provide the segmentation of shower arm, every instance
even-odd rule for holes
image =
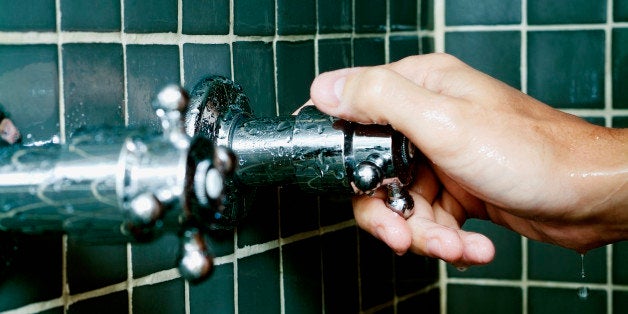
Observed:
[[[297,184],[302,190],[315,193],[371,194],[384,185],[388,190],[387,207],[407,219],[413,212],[413,201],[404,187],[413,181],[413,166],[418,154],[408,139],[388,126],[363,125],[333,118],[311,107],[302,108],[297,115],[269,118],[252,116],[248,99],[239,85],[221,76],[211,76],[198,83],[189,96],[178,86],[169,86],[158,94],[153,106],[163,126],[161,134],[150,134],[125,130],[99,130],[75,136],[67,144],[30,147],[15,145],[0,149],[0,231],[25,233],[66,232],[71,239],[89,243],[119,243],[125,241],[148,241],[166,232],[177,232],[181,240],[178,268],[183,277],[192,282],[198,282],[209,276],[214,267],[208,236],[223,229],[230,229],[245,217],[249,210],[252,196],[258,187]]]

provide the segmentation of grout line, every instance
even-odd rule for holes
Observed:
[[[528,0],[521,0],[521,15],[520,36],[521,40],[520,49],[520,75],[521,91],[527,94],[528,90],[528,35],[529,28],[528,21]],[[522,302],[522,314],[528,314],[529,310],[528,305],[529,292],[528,271],[528,241],[526,237],[520,236],[521,246],[521,280]]]
[[[178,46],[179,54],[179,65],[180,85],[185,86],[184,60],[182,34],[183,4],[183,0],[177,0],[177,27],[176,40],[171,44],[175,44]]]
[[[237,257],[232,259],[233,267],[233,287],[234,301],[233,299],[234,305],[234,314],[239,314],[239,295],[238,272],[238,261]],[[232,255],[238,256],[239,252],[238,243],[238,233],[237,226],[234,232],[234,254]],[[215,262],[216,264],[216,259]]]
[[[69,298],[70,294],[68,281],[67,270],[67,258],[68,240],[68,236],[64,234],[61,239],[62,239],[62,297],[61,297],[64,309],[64,313],[67,313],[69,309]]]
[[[123,65],[123,99],[122,108],[123,112],[124,126],[128,126],[129,122],[128,97],[128,81],[127,52],[127,37],[125,31],[125,0],[120,0],[121,14],[120,12],[121,20],[121,26],[120,39],[122,47]]]
[[[58,74],[58,78],[59,116],[59,123],[60,143],[62,144],[66,143],[65,113],[64,89],[63,68],[63,34],[61,28],[61,0],[55,0],[56,20],[56,32],[54,37],[55,39],[54,43],[57,45]],[[0,36],[1,39],[4,36]]]
[[[612,40],[613,18],[613,0],[607,0],[607,21],[604,26],[605,36],[605,70],[604,90],[605,116],[605,122],[607,127],[612,127],[612,108],[613,92],[612,87],[613,83],[612,70]]]
[[[445,33],[446,29],[445,20],[445,0],[433,0],[434,8],[434,28],[433,32],[434,36],[434,52],[441,53],[445,52]]]
[[[130,243],[127,243],[126,247],[127,261],[127,276],[126,285],[128,304],[128,313],[133,313],[133,287],[134,283],[133,279],[132,254],[132,247]]]
[[[385,64],[390,63],[390,32],[391,34],[390,25],[390,0],[386,0],[385,6],[386,14],[386,30],[384,34],[384,38],[385,58]]]

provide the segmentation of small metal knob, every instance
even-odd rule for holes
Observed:
[[[381,185],[384,175],[383,170],[372,162],[370,161],[362,161],[355,167],[354,174],[354,181],[356,188],[365,193],[370,194]]]
[[[179,272],[185,279],[193,283],[197,283],[210,276],[213,270],[213,257],[209,251],[208,246],[203,234],[197,229],[192,228],[185,231],[182,236],[182,242],[181,253],[179,263]]]
[[[414,212],[414,202],[411,196],[407,190],[402,187],[400,183],[394,182],[387,185],[388,192],[388,196],[386,202],[387,207],[407,220]]]
[[[154,224],[163,214],[164,210],[162,205],[152,193],[148,192],[139,195],[133,199],[130,203],[130,207],[128,212],[130,220],[134,225],[145,226],[149,226]]]

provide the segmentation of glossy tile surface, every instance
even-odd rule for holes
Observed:
[[[617,29],[614,29],[612,34],[613,48],[612,54],[613,58],[612,62],[613,94],[613,107],[625,109],[628,108],[628,89],[625,87],[628,86],[628,45],[624,44],[628,42],[628,28],[621,28]]]
[[[177,0],[160,0],[152,1],[130,0],[124,0],[124,26],[126,32],[137,33],[168,32],[177,32]]]
[[[528,24],[568,24],[591,23],[602,23],[606,21],[606,1],[572,0],[542,1],[544,0],[530,0],[527,2],[528,18]]]
[[[72,0],[60,0],[62,17],[61,26],[62,30],[73,31],[87,31],[106,32],[119,31],[121,28],[121,13],[119,0],[96,0],[92,1]]]
[[[448,313],[453,314],[461,313],[470,314],[495,313],[522,313],[522,293],[521,289],[517,288],[482,286],[448,284],[447,289],[447,307]]]
[[[54,31],[56,26],[55,11],[55,0],[34,0],[16,1],[4,0],[0,2],[0,31]]]
[[[230,12],[228,0],[215,0],[211,1],[197,0],[187,0],[183,2],[183,22],[182,31],[186,34],[225,34],[229,33],[229,16]]]
[[[318,26],[320,34],[321,33],[350,32],[353,27],[352,21],[353,19],[353,13],[352,0],[317,0],[318,18]]]
[[[386,29],[387,9],[385,0],[355,0],[355,31],[359,33],[372,33],[385,32]]]
[[[277,11],[277,30],[278,34],[285,35],[310,34],[316,31],[316,0],[310,0],[295,1],[289,0],[276,0],[278,8]]]
[[[533,288],[529,290],[529,303],[528,305],[529,313],[533,314],[566,312],[571,313],[604,313],[606,310],[606,292],[602,290],[588,289],[587,298],[580,298],[577,289],[557,289]]]
[[[272,35],[275,31],[275,0],[234,0],[234,33],[238,35]]]
[[[449,0],[445,2],[445,21],[446,25],[485,25],[508,24],[517,24],[521,22],[521,0],[490,0],[478,1],[456,0]]]

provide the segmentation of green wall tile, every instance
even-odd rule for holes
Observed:
[[[353,219],[353,208],[351,199],[343,195],[323,195],[319,197],[320,206],[320,218],[319,218],[321,226],[327,226]]]
[[[99,32],[118,31],[121,29],[121,9],[119,0],[96,0],[92,1],[74,0],[61,0],[61,29],[68,31],[95,31]]]
[[[518,89],[521,87],[521,78],[520,71],[521,63],[520,58],[521,52],[521,36],[519,31],[504,31],[502,32],[447,32],[445,35],[445,51],[459,58],[471,66],[496,78]],[[486,49],[486,47],[491,47],[491,49]]]
[[[312,231],[318,229],[318,203],[317,196],[313,194],[308,194],[300,191],[299,187],[295,185],[292,185],[280,188],[280,201],[279,205],[281,226],[280,228],[282,237],[287,237],[302,232]]]
[[[447,284],[447,310],[448,314],[456,314],[460,313],[469,314],[502,313],[522,313],[522,291],[520,288],[487,286],[481,285],[469,285]]]
[[[309,94],[310,86],[315,76],[314,59],[314,45],[313,41],[308,40],[306,41],[286,42],[282,41],[276,43],[277,80],[279,111],[279,115],[286,115],[291,114],[305,103],[309,98]]]
[[[613,294],[613,302],[612,306],[613,306],[614,313],[628,313],[628,291],[614,291]]]
[[[151,285],[141,286],[133,288],[132,303],[134,313],[158,313],[181,314],[185,313],[185,282],[181,279],[177,279]]]
[[[26,0],[20,1],[2,0],[0,3],[0,31],[54,31],[56,27],[55,0]]]
[[[395,283],[395,292],[397,296],[402,296],[414,293],[438,281],[438,260],[422,256],[416,255],[412,253],[408,253],[402,256],[394,255]]]
[[[415,55],[419,54],[419,38],[415,36],[390,36],[389,41],[389,54],[390,62],[398,61],[406,57]]]
[[[536,31],[528,33],[528,94],[550,105],[558,108],[599,109],[604,108],[604,31],[592,30],[588,31]]]
[[[127,291],[114,292],[114,293],[94,298],[87,299],[70,305],[68,312],[70,314],[90,313],[95,314],[120,313],[128,312],[129,307],[128,303],[129,299]]]
[[[352,0],[318,0],[317,7],[318,11],[318,27],[320,33],[328,33],[351,32],[353,27],[352,22],[353,17],[352,4]]]
[[[612,262],[614,266],[613,269],[612,279],[613,283],[620,284],[628,284],[628,267],[622,267],[622,265],[625,265],[628,260],[628,241],[623,241],[618,243],[613,244],[613,253]],[[628,122],[628,119],[625,120]]]
[[[318,46],[319,56],[318,54],[319,62],[318,61],[319,68],[319,73],[322,73],[333,70],[350,67],[351,65],[351,39],[329,39],[327,40],[319,40]]]
[[[584,265],[585,277],[581,278],[581,258],[580,254],[574,251],[560,247],[536,241],[530,240],[528,244],[528,275],[529,279],[542,280],[603,283],[606,282],[606,248],[602,247],[591,251],[585,254],[584,259]]]
[[[355,313],[359,312],[359,299],[358,268],[356,267],[358,259],[357,250],[357,231],[355,227],[351,227],[340,230],[324,234],[321,239],[322,243],[321,247],[322,251],[322,273],[324,296],[324,308],[326,313]]]
[[[418,9],[416,0],[398,0],[393,4],[391,4],[390,9],[390,27],[391,31],[408,31],[417,29],[417,17]]]
[[[612,120],[612,126],[615,127],[624,128],[628,128],[628,117],[622,116],[618,116],[620,117],[614,117]]]
[[[486,265],[469,267],[466,271],[461,271],[450,265],[447,266],[447,270],[448,276],[466,278],[484,278],[507,279],[520,279],[522,271],[521,237],[516,233],[487,221],[473,219],[466,222],[463,229],[480,233],[486,235],[494,243],[496,252],[494,260],[490,263]]]
[[[527,4],[528,16],[528,24],[567,24],[590,23],[604,23],[606,20],[606,1],[574,0],[556,0],[552,1],[534,0],[528,0]]]
[[[201,283],[189,286],[189,295],[190,313],[194,314],[207,313],[208,310],[214,313],[232,313],[235,311],[234,298],[234,268],[232,263],[216,265],[214,271],[209,279]]]
[[[273,50],[272,43],[258,42],[237,42],[233,44],[234,80],[241,85],[250,101],[249,103],[255,116],[266,117],[276,116],[276,105],[275,88],[274,71]]]
[[[264,243],[278,238],[279,234],[278,212],[272,209],[278,208],[278,204],[279,194],[276,187],[265,187],[257,189],[254,200],[248,215],[238,226],[237,230],[238,234],[237,241],[240,248],[250,245]]]
[[[70,240],[67,252],[67,279],[68,283],[72,288],[72,293],[77,293],[84,292],[125,281],[127,278],[127,262],[126,245],[122,244],[110,245],[88,245],[76,243]]]
[[[387,302],[392,299],[394,290],[393,275],[393,255],[391,249],[387,247],[384,243],[362,230],[359,231],[359,246],[360,280],[362,309],[369,309]]]
[[[422,54],[426,54],[435,52],[434,39],[433,37],[422,37],[420,41],[420,53]]]
[[[280,307],[279,264],[279,253],[278,249],[268,251],[238,260],[238,282],[243,284],[238,284],[238,307],[240,312],[245,313],[280,313]]]
[[[183,48],[185,88],[190,91],[201,79],[210,75],[218,75],[231,78],[231,61],[230,48],[228,44],[184,44]]]
[[[440,306],[440,290],[435,288],[436,289],[429,290],[428,292],[415,295],[401,301],[397,305],[397,314],[412,314],[418,311],[423,314],[437,314],[441,313]]]
[[[534,287],[529,289],[528,294],[528,313],[533,314],[575,313],[606,313],[606,291],[588,289],[588,297],[582,300],[578,295],[577,289],[540,288]]]
[[[420,29],[430,30],[434,30],[434,0],[420,0]]]
[[[151,1],[131,0],[124,0],[124,26],[126,32],[137,33],[166,32],[177,32],[178,23],[177,0],[155,0]]]
[[[210,1],[200,0],[187,0],[183,2],[182,30],[184,34],[229,34],[229,17],[230,11],[229,4],[229,0],[214,0]]]
[[[93,127],[105,125],[112,126],[120,126],[124,124],[123,110],[124,88],[123,84],[124,80],[122,46],[118,44],[67,44],[62,46],[63,52],[63,64],[64,90],[66,129],[67,135],[71,136],[73,132],[83,127]]]
[[[140,278],[155,272],[170,269],[177,266],[177,260],[180,249],[180,241],[176,234],[166,234],[156,239],[146,243],[136,243],[132,245],[132,260],[133,276],[136,278]]]
[[[275,31],[275,0],[234,0],[234,33],[238,35],[272,35]]]
[[[619,28],[613,29],[612,36],[612,67],[613,89],[613,107],[616,108],[624,109],[628,108],[628,89],[625,87],[628,86],[628,44],[628,28]]]
[[[371,66],[384,64],[386,62],[385,57],[385,43],[383,38],[355,38],[353,47],[354,61],[354,66]]]
[[[445,23],[448,25],[484,25],[507,24],[519,24],[521,21],[521,0],[490,0],[478,1],[456,0],[447,0],[445,3]]]
[[[614,21],[618,22],[623,21],[628,21],[628,2],[624,0],[613,0],[613,7]]]
[[[58,62],[57,47],[53,45],[0,45],[0,109],[11,118],[15,125],[19,128],[23,138],[23,143],[29,143],[49,140],[54,135],[59,135],[58,80]],[[29,108],[38,108],[35,110],[24,110]]]
[[[316,32],[316,4],[315,0],[304,0],[300,1],[284,0],[277,0],[277,31],[279,35],[311,34]]]
[[[355,31],[359,33],[369,33],[386,32],[387,16],[386,0],[355,0]]]
[[[286,313],[322,313],[321,254],[321,242],[319,237],[313,237],[283,246],[282,256],[283,262],[283,273],[285,308]]]

